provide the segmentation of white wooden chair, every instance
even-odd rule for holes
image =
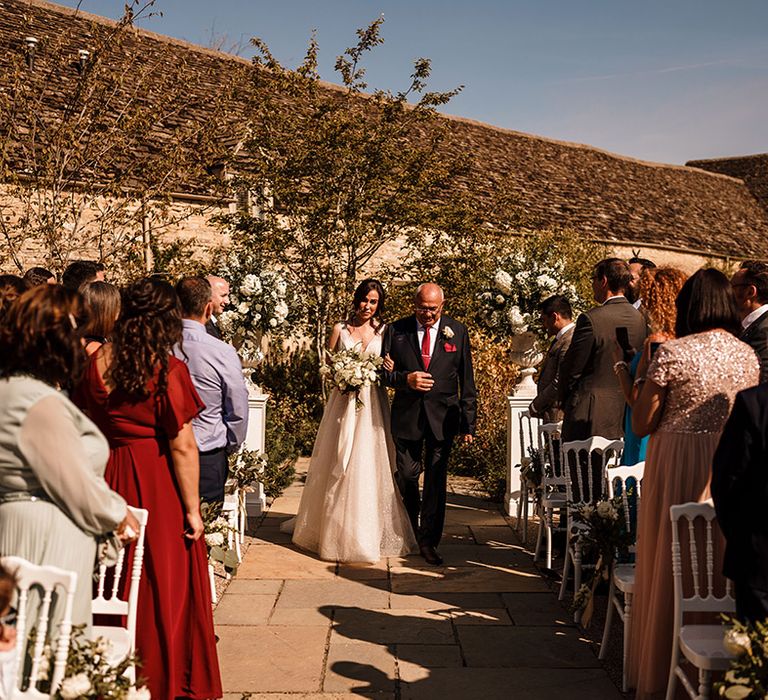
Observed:
[[[116,564],[112,568],[100,564],[96,595],[92,602],[92,611],[94,615],[114,616],[118,618],[126,618],[126,626],[112,626],[102,625],[93,627],[91,635],[94,639],[103,637],[111,643],[109,658],[110,665],[116,665],[135,652],[137,613],[140,581],[142,577],[146,530],[149,514],[147,510],[128,506],[129,510],[139,522],[139,530],[137,540],[127,547],[133,547],[133,558],[131,570],[127,575],[127,584],[125,592],[125,599],[121,598],[118,592],[124,565],[127,546],[120,550]],[[135,668],[132,664],[126,672],[126,676],[135,682]],[[110,570],[112,574],[110,585],[107,586],[107,574]]]
[[[667,700],[674,700],[678,678],[689,696],[696,699],[709,699],[711,692],[711,675],[713,671],[727,670],[733,658],[725,649],[723,643],[723,627],[719,624],[684,624],[685,612],[735,613],[735,601],[731,593],[731,582],[727,580],[724,596],[718,597],[714,589],[714,561],[713,522],[717,518],[712,500],[701,503],[688,503],[670,507],[670,516],[672,523],[672,555],[674,590],[674,635],[669,678],[666,696]],[[683,565],[679,529],[687,524],[689,543],[686,572],[691,574],[693,593],[687,596],[683,588]],[[698,691],[694,689],[681,664],[681,655],[698,669]],[[695,524],[697,520],[705,522],[704,542],[696,531]]]
[[[7,556],[0,559],[3,566],[15,575],[17,583],[16,651],[19,663],[17,684],[13,699],[41,700],[54,697],[64,676],[71,638],[73,606],[78,574],[55,567],[36,565],[20,557]],[[58,625],[58,635],[51,669],[49,693],[40,692],[37,687],[38,682],[47,679],[47,675],[40,672],[46,641],[51,636],[50,623],[52,596],[57,587],[64,590],[57,592],[57,606],[63,601],[63,614]],[[36,634],[29,674],[24,678],[28,620],[29,591],[38,588],[43,589],[35,626]]]
[[[531,448],[538,446],[538,429],[541,423],[539,418],[532,417],[529,411],[525,410],[519,414],[519,438],[521,459],[530,458]],[[522,536],[523,542],[527,542],[529,511],[529,504],[536,500],[535,485],[527,481],[523,475],[521,468],[520,487],[520,493],[517,506],[517,516],[518,530],[522,524]]]
[[[552,569],[552,534],[555,529],[554,522],[555,512],[566,506],[565,478],[559,451],[555,449],[555,441],[559,440],[563,422],[540,424],[538,431],[538,442],[540,453],[544,460],[541,488],[541,499],[538,505],[539,513],[539,521],[536,545],[534,551],[534,561],[538,561],[545,540],[546,567]]]
[[[623,624],[622,692],[628,692],[627,666],[629,639],[631,625],[632,599],[634,590],[635,570],[635,563],[622,563],[618,564],[614,562],[611,573],[607,612],[599,656],[600,661],[604,659],[607,653],[614,608]],[[641,487],[645,463],[641,462],[635,465],[609,468],[607,472],[607,482],[608,496],[611,500],[620,494],[622,500],[627,531],[636,533],[637,518],[633,520],[631,516],[632,510],[638,515],[641,496]],[[635,545],[630,548],[631,553],[635,551]]]
[[[571,506],[596,502],[606,494],[606,473],[609,465],[618,466],[623,450],[623,440],[611,440],[598,436],[594,436],[585,440],[563,443],[561,457],[566,486],[567,530],[568,543],[566,549],[559,599],[564,599],[571,563],[574,570],[574,596],[580,590],[582,576],[582,552],[579,538],[573,533],[574,525]],[[593,483],[594,464],[599,465],[601,475],[598,483]],[[581,612],[575,612],[574,621],[579,623]],[[587,459],[580,459],[583,454]]]

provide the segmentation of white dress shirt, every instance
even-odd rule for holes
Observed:
[[[571,322],[565,326],[561,329],[558,332],[555,337],[555,340],[559,340],[564,335],[572,328],[575,326],[575,322]]]
[[[768,304],[763,304],[758,308],[753,311],[745,317],[742,321],[742,325],[743,329],[747,328],[761,316],[768,311]]]
[[[431,359],[433,354],[439,333],[440,319],[438,319],[430,328],[429,336],[430,344],[430,349],[429,354]],[[421,350],[425,329],[425,327],[417,321],[417,334],[419,350]]]

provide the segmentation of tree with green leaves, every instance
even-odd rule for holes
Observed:
[[[380,90],[367,95],[363,59],[381,42],[382,17],[358,32],[358,42],[338,57],[335,68],[341,82],[340,88],[320,82],[318,71],[318,44],[313,36],[301,66],[292,71],[279,64],[262,40],[252,40],[258,51],[244,94],[246,106],[241,168],[234,178],[234,186],[250,197],[250,208],[222,218],[222,223],[233,238],[235,250],[243,250],[267,266],[276,266],[287,274],[304,307],[305,330],[313,339],[321,357],[331,323],[348,314],[346,307],[357,280],[386,248],[398,255],[401,246],[417,247],[451,209],[450,192],[466,165],[446,145],[450,135],[445,121],[435,111],[459,91],[433,92],[426,89],[432,66],[426,58],[417,60],[405,90],[395,93]]]

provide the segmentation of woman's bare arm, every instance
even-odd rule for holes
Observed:
[[[184,424],[175,437],[169,440],[174,470],[179,486],[186,515],[188,530],[185,536],[196,541],[204,533],[204,526],[200,513],[199,490],[199,455],[191,424],[190,422]]]

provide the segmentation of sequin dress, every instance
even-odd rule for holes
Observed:
[[[638,699],[663,697],[667,684],[672,646],[674,601],[671,556],[671,525],[669,515],[669,506],[692,501],[700,502],[710,498],[711,463],[721,433],[737,392],[757,384],[759,379],[759,364],[753,349],[725,331],[710,331],[668,341],[660,346],[648,370],[647,379],[667,389],[659,424],[648,443],[638,530],[637,563],[630,638],[629,676]],[[720,574],[723,548],[721,537],[716,549],[715,573]]]

